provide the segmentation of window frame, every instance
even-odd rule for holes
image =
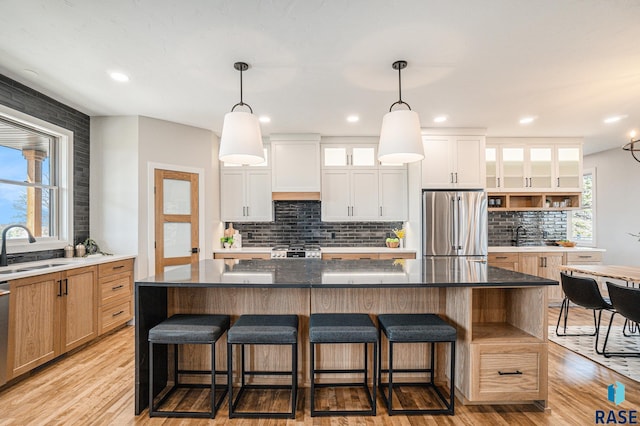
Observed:
[[[73,148],[74,136],[73,132],[51,123],[12,109],[0,104],[0,117],[51,135],[56,138],[52,151],[55,156],[55,168],[57,175],[57,192],[56,219],[52,226],[58,230],[56,237],[37,237],[35,243],[28,243],[27,238],[13,239],[7,239],[7,254],[60,249],[73,242],[73,219],[74,215],[73,194]]]
[[[597,191],[597,171],[595,167],[592,168],[584,168],[582,171],[583,180],[585,175],[592,175],[591,196],[591,207],[592,215],[591,219],[592,225],[592,237],[590,240],[582,239],[575,239],[581,246],[596,247],[596,239],[597,233],[596,226],[597,222],[596,217]],[[570,211],[567,222],[567,238],[573,238],[573,224],[574,218],[573,211]],[[583,195],[581,192],[581,198]]]

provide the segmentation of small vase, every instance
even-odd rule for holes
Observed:
[[[404,238],[400,238],[399,241],[399,248],[403,248],[405,247],[405,243]]]

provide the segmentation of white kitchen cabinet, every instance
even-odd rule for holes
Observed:
[[[425,157],[422,163],[422,188],[485,188],[485,136],[438,136],[424,135],[423,140]]]
[[[378,191],[378,170],[324,170],[322,180],[322,221],[352,221],[379,220]]]
[[[222,169],[221,174],[221,220],[228,222],[273,221],[273,205],[271,193],[271,171],[267,169],[251,169],[246,168],[232,170]]]
[[[582,184],[582,150],[581,143],[555,143],[553,138],[524,138],[520,140],[505,138],[494,138],[485,148],[485,158],[486,180],[487,189],[493,192],[546,192],[550,191],[563,192],[580,192]],[[492,141],[497,139],[499,144]]]
[[[364,168],[375,169],[378,167],[377,152],[377,146],[372,144],[327,144],[322,146],[322,169],[343,169]]]
[[[406,221],[408,217],[408,192],[407,169],[389,169],[381,168],[379,171],[379,220],[398,221]]]
[[[555,145],[556,160],[555,175],[555,189],[558,191],[582,191],[582,148],[581,144],[569,144],[565,145]]]
[[[320,141],[320,135],[271,135],[272,170],[272,192],[319,192],[321,184]]]

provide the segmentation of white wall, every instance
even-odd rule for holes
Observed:
[[[140,195],[138,199],[139,215],[139,251],[138,266],[140,271],[149,271],[153,269],[154,260],[153,253],[148,246],[148,242],[153,238],[149,229],[149,218],[153,208],[153,200],[150,196],[149,187],[154,183],[149,181],[149,172],[151,167],[158,165],[171,169],[188,171],[198,169],[204,172],[203,187],[200,192],[200,201],[203,205],[204,218],[201,222],[205,228],[199,230],[205,245],[201,249],[201,259],[212,258],[214,230],[219,224],[219,203],[218,142],[218,138],[209,130],[146,117],[139,117],[139,133],[138,190]]]
[[[607,250],[604,256],[604,264],[627,265],[640,266],[640,243],[637,238],[632,237],[628,233],[640,234],[640,164],[634,160],[629,152],[617,148],[584,157],[584,168],[596,168],[596,246]]]
[[[137,188],[138,140],[138,117],[92,117],[90,131],[91,148],[90,155],[90,235],[99,245],[104,252],[123,254],[138,254],[138,192]]]
[[[153,212],[153,191],[149,177],[153,167],[160,166],[167,169],[189,171],[202,173],[200,199],[202,206],[201,226],[200,233],[204,243],[201,247],[201,258],[212,258],[213,240],[218,241],[222,231],[219,210],[219,194],[218,137],[208,130],[146,117],[91,117],[91,140],[90,233],[104,251],[137,255],[136,278],[146,277],[153,270],[154,254],[149,242],[153,235],[153,224],[149,217]]]

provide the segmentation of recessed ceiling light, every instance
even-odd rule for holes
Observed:
[[[26,74],[32,77],[38,77],[39,75],[36,71],[29,69],[24,69],[25,74]]]
[[[269,123],[271,122],[271,118],[267,116],[260,116],[259,119],[260,122],[263,123]]]
[[[534,120],[535,122],[536,117],[530,116],[526,117],[524,117],[519,120],[519,123],[524,125],[532,123]]]
[[[434,117],[433,122],[437,123],[441,123],[447,121],[448,117],[445,115],[441,115]]]
[[[627,118],[627,115],[619,115],[615,116],[611,116],[604,119],[603,121],[605,124],[609,124],[617,122],[625,118]]]
[[[110,72],[110,76],[114,81],[121,82],[127,82],[129,81],[129,77],[125,74],[120,72]]]
[[[359,121],[359,116],[355,115],[351,115],[347,117],[347,121],[351,123],[354,123]]]

